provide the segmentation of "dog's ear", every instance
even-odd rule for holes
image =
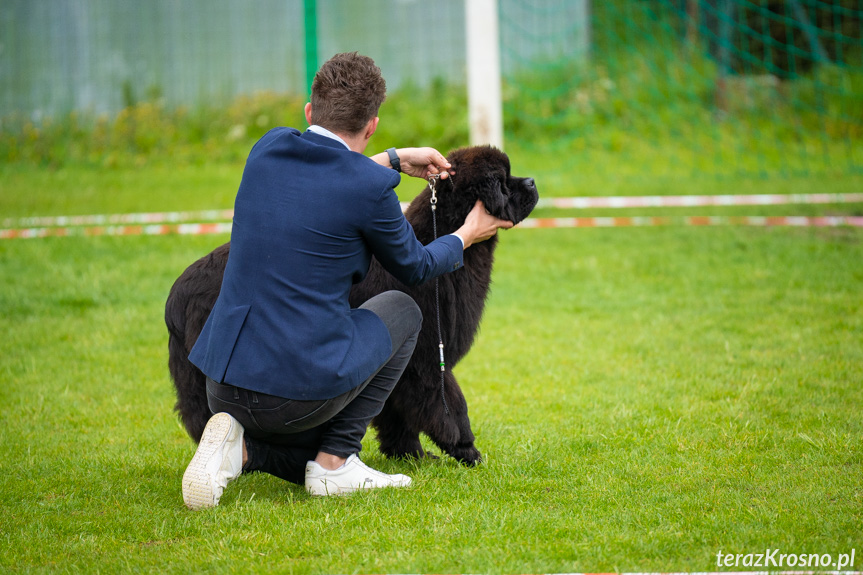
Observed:
[[[477,196],[483,203],[488,212],[498,217],[502,217],[506,203],[506,200],[504,196],[500,179],[490,174],[485,180],[478,185]]]

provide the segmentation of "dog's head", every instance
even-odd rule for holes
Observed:
[[[533,178],[513,176],[510,172],[510,161],[506,154],[492,146],[474,146],[451,151],[447,157],[455,175],[436,182],[438,229],[439,235],[450,233],[460,227],[477,200],[481,200],[488,212],[497,217],[517,224],[527,217],[538,202],[538,192]],[[428,187],[411,205],[408,218],[417,227],[414,219],[420,211],[429,209],[430,191]]]

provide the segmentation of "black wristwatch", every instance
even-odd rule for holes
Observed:
[[[392,168],[398,172],[402,172],[401,168],[400,161],[395,148],[390,148],[386,150],[389,158]]]

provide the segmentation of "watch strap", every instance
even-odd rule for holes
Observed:
[[[398,172],[402,172],[401,168],[400,161],[395,148],[390,148],[386,150],[389,158],[392,168]]]

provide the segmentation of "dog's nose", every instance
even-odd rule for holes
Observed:
[[[536,189],[536,187],[535,182],[533,178],[527,178],[524,182],[524,183],[526,187]]]

